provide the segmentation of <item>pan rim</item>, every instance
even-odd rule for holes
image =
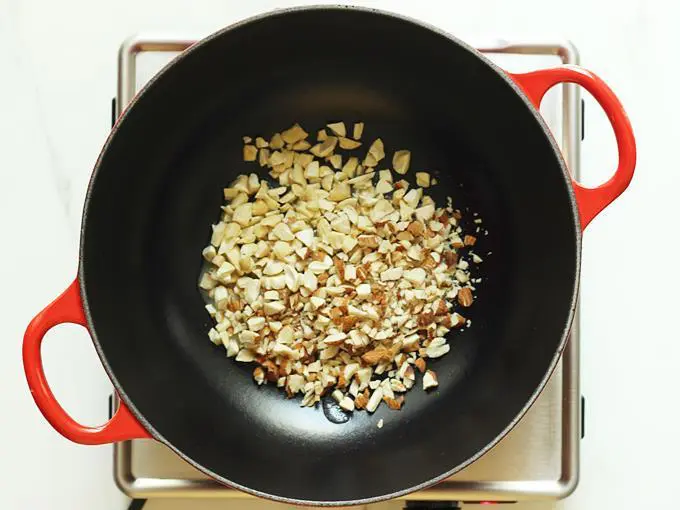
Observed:
[[[105,370],[121,399],[152,437],[168,447],[181,458],[200,471],[225,485],[252,495],[278,502],[296,505],[328,507],[371,504],[397,498],[425,489],[443,481],[476,461],[493,448],[518,424],[533,405],[551,377],[564,351],[576,311],[580,279],[582,235],[577,204],[568,169],[563,156],[545,121],[518,84],[511,79],[508,74],[482,53],[448,32],[426,22],[405,15],[384,10],[360,6],[335,4],[300,6],[273,10],[249,17],[229,25],[198,41],[175,58],[144,85],[124,109],[107,137],[93,168],[84,203],[80,233],[78,276],[83,309],[88,325],[93,344]],[[474,455],[445,472],[418,484],[391,493],[357,499],[322,501],[293,498],[272,494],[236,483],[212,471],[186,455],[155,429],[124,391],[107,360],[97,335],[91,313],[87,291],[84,257],[84,242],[89,206],[102,162],[113,139],[124,124],[130,110],[145,96],[148,89],[164,76],[169,69],[206,44],[230,31],[251,23],[292,13],[314,11],[335,11],[348,10],[401,20],[437,34],[480,58],[502,79],[510,86],[523,101],[546,135],[546,140],[551,146],[562,173],[572,214],[575,239],[575,268],[572,294],[567,318],[559,344],[543,377],[525,404],[505,428]]]

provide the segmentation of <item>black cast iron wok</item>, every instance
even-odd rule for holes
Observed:
[[[618,100],[601,80],[581,68],[563,67],[522,75],[508,75],[461,42],[433,28],[398,16],[356,8],[322,7],[279,11],[234,25],[194,45],[149,84],[117,122],[95,166],[84,209],[78,277],[68,290],[31,322],[24,339],[24,363],[30,389],[43,414],[58,431],[75,442],[95,444],[148,436],[163,442],[195,466],[223,483],[269,498],[303,504],[347,504],[372,502],[405,494],[441,480],[478,458],[511,429],[539,394],[563,350],[574,311],[579,275],[582,228],[629,185],[636,160],[632,129]],[[346,424],[331,423],[320,409],[302,408],[272,386],[258,388],[251,379],[251,366],[238,366],[205,338],[211,324],[197,287],[203,249],[222,200],[221,191],[237,174],[253,170],[242,162],[240,138],[245,134],[271,134],[297,122],[312,130],[336,119],[366,122],[365,140],[381,136],[390,149],[409,147],[413,154],[412,168],[435,169],[441,184],[432,191],[439,202],[451,194],[457,207],[479,212],[489,233],[480,240],[480,252],[492,252],[477,274],[484,279],[471,312],[472,327],[451,337],[452,352],[435,363],[441,386],[434,395],[413,390],[399,413],[382,408],[374,415],[356,412]],[[612,179],[595,190],[574,183],[536,108],[547,89],[560,82],[577,82],[591,92],[608,114],[618,141],[619,165]],[[124,404],[110,422],[101,427],[85,427],[73,421],[53,398],[41,367],[40,345],[46,330],[63,321],[87,325],[99,355]]]

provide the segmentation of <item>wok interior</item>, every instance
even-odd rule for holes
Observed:
[[[577,235],[566,182],[551,145],[531,111],[508,83],[474,54],[443,36],[405,20],[370,12],[341,9],[318,9],[274,15],[254,21],[214,37],[167,70],[126,116],[102,158],[91,187],[84,224],[81,274],[96,341],[122,392],[153,429],[187,457],[219,478],[274,497],[315,502],[339,502],[386,496],[422,484],[466,462],[496,438],[522,410],[548,371],[568,328],[577,270]],[[472,320],[472,329],[450,334],[451,353],[429,365],[438,372],[440,386],[434,394],[424,395],[418,383],[398,413],[383,406],[373,415],[357,411],[346,424],[331,424],[320,409],[301,408],[272,385],[257,387],[251,379],[252,365],[237,364],[206,338],[211,323],[197,288],[202,248],[209,242],[209,225],[217,221],[223,188],[240,173],[262,170],[241,160],[242,135],[270,135],[298,121],[312,134],[330,120],[365,121],[365,144],[380,135],[390,158],[393,150],[406,148],[412,151],[411,177],[417,168],[433,172],[441,184],[429,190],[439,205],[451,194],[456,208],[479,212],[489,236],[481,235],[476,250],[486,261],[473,271],[484,280],[478,287],[478,300],[466,315]],[[384,429],[375,425],[383,417]]]

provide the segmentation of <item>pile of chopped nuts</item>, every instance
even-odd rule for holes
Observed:
[[[414,386],[418,369],[425,390],[438,386],[436,373],[428,367],[428,360],[443,356],[450,350],[445,334],[470,323],[455,310],[473,305],[473,288],[466,254],[480,264],[481,258],[464,250],[477,242],[473,235],[464,235],[460,226],[461,212],[453,209],[449,197],[447,207],[438,207],[423,190],[437,183],[427,172],[416,172],[416,188],[384,168],[386,152],[381,138],[372,142],[363,158],[339,154],[341,149],[355,153],[360,149],[363,123],[354,123],[351,138],[344,123],[336,122],[319,131],[313,144],[307,132],[297,124],[269,139],[244,137],[243,160],[258,162],[278,184],[275,188],[256,174],[240,175],[224,192],[225,204],[220,222],[213,226],[211,242],[202,252],[207,263],[199,284],[209,298],[206,308],[217,324],[208,332],[212,342],[225,346],[227,355],[241,362],[258,364],[252,373],[257,384],[274,383],[291,397],[302,393],[301,406],[312,406],[329,392],[346,412],[361,408],[373,413],[383,400],[391,409],[400,409],[404,403],[404,393]],[[394,152],[391,165],[395,174],[404,175],[409,170],[411,155],[407,149]]]

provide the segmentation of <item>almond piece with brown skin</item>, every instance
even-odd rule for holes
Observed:
[[[413,221],[407,226],[407,231],[413,235],[415,237],[419,237],[420,235],[421,237],[424,232],[424,224],[420,221]]]
[[[426,362],[423,358],[419,358],[415,361],[415,365],[418,369],[420,373],[424,373],[426,369]]]
[[[344,332],[347,333],[353,329],[356,325],[359,319],[359,317],[346,315],[342,319],[341,325]]]
[[[437,267],[437,263],[431,255],[428,255],[422,263],[421,266],[422,268],[427,270],[431,270]]]
[[[383,345],[379,345],[378,347],[363,354],[360,358],[368,365],[375,365],[382,361],[383,362],[388,362],[393,359],[393,355],[392,351]]]
[[[332,321],[336,324],[341,324],[342,322],[343,314],[340,308],[339,307],[335,307],[331,309],[330,314],[329,314]]]
[[[368,277],[369,272],[368,271],[364,266],[358,266],[356,269],[356,275],[357,279],[361,282],[365,281]]]
[[[418,326],[422,327],[426,327],[433,323],[435,321],[435,317],[433,313],[429,312],[424,312],[419,315],[417,320]]]
[[[465,325],[466,321],[465,317],[457,313],[454,313],[450,318],[450,325],[446,326],[446,324],[444,324],[446,327],[453,328],[459,328]]]
[[[450,314],[447,314],[443,316],[437,321],[440,325],[445,327],[451,329],[453,323],[452,318]]]
[[[265,379],[265,374],[264,370],[260,367],[259,366],[254,369],[253,374],[253,378],[256,382],[258,385],[262,385],[264,383]]]
[[[467,246],[474,246],[476,242],[477,238],[475,236],[469,235],[465,235],[463,241],[464,245]]]
[[[276,382],[279,376],[279,370],[273,361],[269,360],[265,360],[267,361],[262,362],[262,366],[266,373],[266,379],[270,382]]]
[[[383,397],[383,399],[391,410],[400,410],[403,402],[403,397],[401,400],[396,398],[388,397]]]
[[[355,399],[354,402],[356,410],[357,409],[364,409],[368,403],[369,398],[366,394],[366,390],[364,393],[359,393]]]
[[[460,305],[464,307],[470,307],[474,301],[471,289],[468,287],[464,287],[458,291],[457,299]]]
[[[448,267],[453,267],[457,265],[458,261],[458,254],[450,250],[445,250],[443,253],[443,258]]]
[[[229,300],[227,305],[227,309],[232,312],[240,311],[243,305],[243,304],[239,298],[233,295],[229,298]]]
[[[363,247],[368,248],[378,248],[380,242],[380,238],[376,235],[359,235],[358,238],[358,244]]]
[[[346,280],[345,279],[345,265],[343,261],[336,257],[334,257],[333,261],[336,271],[337,274],[342,281]]]
[[[326,255],[325,251],[317,250],[311,254],[311,259],[314,261],[322,261],[325,259]]]

